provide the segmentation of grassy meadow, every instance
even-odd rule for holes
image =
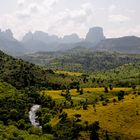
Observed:
[[[133,94],[124,97],[126,98],[123,101],[115,103],[110,103],[106,106],[101,105],[103,104],[99,104],[96,106],[96,110],[95,112],[92,105],[89,105],[87,110],[79,109],[65,109],[65,111],[68,115],[69,118],[74,118],[75,114],[81,114],[81,116],[80,118],[82,123],[89,122],[87,123],[92,123],[96,121],[99,121],[100,123],[100,127],[105,130],[106,130],[111,133],[117,133],[131,137],[134,139],[140,138],[140,114],[139,116],[140,110],[140,106],[139,104],[140,100],[140,96],[132,95]]]
[[[73,89],[69,90],[69,94],[71,95],[72,99],[74,102],[77,101],[85,100],[87,99],[89,103],[93,103],[93,101],[97,98],[98,98],[103,95],[105,97],[112,98],[110,97],[116,96],[117,93],[122,90],[129,93],[132,91],[133,91],[133,89],[128,87],[121,87],[113,88],[113,90],[109,90],[108,94],[107,92],[106,94],[105,91],[103,87],[99,88],[83,88],[83,93],[81,96],[80,93],[75,89]],[[63,96],[60,94],[67,91],[63,90],[44,90],[40,92],[48,96],[53,97],[51,98],[57,101],[57,100],[61,101],[59,100],[63,100],[65,99],[64,96]]]
[[[107,131],[110,136],[117,135],[121,136],[122,139],[127,140],[135,139],[140,138],[140,114],[139,116],[140,110],[140,104],[139,106],[140,99],[140,95],[136,94],[139,89],[139,86],[135,89],[130,88],[126,87],[114,87],[112,90],[108,89],[108,93],[105,93],[105,89],[103,88],[83,88],[83,93],[81,96],[77,90],[75,89],[69,90],[69,93],[74,104],[72,107],[68,106],[63,108],[63,112],[67,113],[69,119],[73,120],[77,119],[75,114],[79,114],[80,116],[78,119],[80,124],[84,125],[88,124],[89,125],[97,121],[100,123],[100,127],[102,131]],[[67,91],[59,90],[44,90],[40,92],[47,96],[49,96],[56,101],[57,104],[62,104],[66,101],[67,105],[70,104],[61,94],[66,92]],[[59,118],[59,114],[53,118],[50,122],[52,126],[54,126],[58,124],[60,120]],[[88,137],[88,132],[81,132],[79,140],[81,139],[86,140],[91,139],[89,138]],[[117,96],[120,91],[124,91],[125,95],[123,100],[119,101],[118,100]],[[81,104],[79,103],[82,101],[87,101],[87,109],[83,109]],[[103,105],[103,103],[108,99],[107,104]],[[95,106],[93,108],[93,106],[95,102]],[[116,100],[115,102],[112,100]],[[94,101],[96,100],[97,102]]]

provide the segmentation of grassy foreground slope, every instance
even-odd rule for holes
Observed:
[[[125,96],[125,98],[123,101],[115,103],[110,103],[106,106],[101,106],[103,105],[99,104],[96,106],[96,112],[94,111],[93,106],[90,105],[87,110],[79,109],[80,110],[74,109],[65,109],[65,112],[67,112],[69,118],[73,118],[75,114],[81,114],[81,118],[82,123],[88,122],[89,124],[95,122],[95,121],[99,121],[100,125],[101,128],[108,131],[110,135],[117,134],[119,134],[122,139],[123,139],[123,136],[125,136],[127,140],[128,139],[132,140],[136,139],[140,139],[140,106],[139,104],[140,100],[140,96],[132,95],[128,95],[130,96]]]
[[[61,90],[42,91],[45,95],[49,95],[50,96],[55,100],[57,104],[62,106],[63,110],[67,114],[69,119],[71,120],[75,120],[80,124],[85,127],[80,133],[79,137],[77,138],[80,140],[89,140],[90,138],[90,131],[84,129],[88,129],[93,123],[98,121],[100,126],[100,131],[98,132],[99,136],[99,140],[105,139],[108,137],[112,140],[120,139],[121,140],[131,140],[140,139],[140,108],[139,104],[140,100],[140,96],[138,92],[139,90],[139,86],[135,89],[129,88],[123,88],[119,87],[121,88],[114,88],[107,93],[104,92],[104,88],[83,88],[83,93],[81,96],[75,89],[68,91],[71,96],[71,101],[68,100],[61,94],[66,92]],[[59,115],[57,116],[51,120],[51,126],[55,126],[60,122]],[[123,99],[119,101],[118,98],[118,94],[120,91],[124,91],[125,93],[124,99]],[[84,103],[87,102],[87,106],[85,110],[84,108]],[[73,104],[70,104],[72,100]],[[76,117],[76,116],[80,116],[81,117]]]

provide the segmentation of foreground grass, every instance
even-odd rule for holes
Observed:
[[[118,134],[119,136],[129,138],[129,140],[134,139],[140,139],[140,104],[139,106],[140,100],[140,95],[134,94],[134,92],[132,88],[113,88],[113,90],[109,90],[109,93],[105,93],[103,88],[83,88],[84,93],[81,95],[78,93],[76,89],[69,90],[72,97],[72,101],[74,102],[75,106],[68,108],[62,110],[68,114],[68,118],[72,119],[76,119],[74,115],[79,114],[82,116],[79,118],[81,121],[80,123],[84,125],[86,121],[89,124],[95,123],[93,122],[98,121],[102,130],[107,130],[111,135],[116,134],[114,135]],[[61,96],[62,90],[45,90],[41,92],[52,97],[55,101],[59,101],[59,103],[65,101],[66,101],[65,97]],[[93,107],[93,102],[95,99],[100,97],[102,94],[105,98],[109,99],[109,103],[107,103],[104,107],[101,103],[105,101],[98,101],[95,106],[95,110]],[[113,99],[117,99],[117,93],[122,90],[129,94],[125,96],[125,97],[123,101],[118,101],[114,103],[113,104]],[[88,106],[87,110],[83,110],[83,107],[79,104],[79,101],[84,101],[87,99],[88,101]],[[59,118],[59,113],[58,116],[57,116],[50,121],[51,125],[54,126],[59,123],[60,119]],[[88,132],[81,132],[82,137],[88,139]]]
[[[100,127],[104,129],[104,130],[108,130],[110,132],[118,133],[123,135],[127,135],[127,136],[140,139],[140,104],[139,106],[140,100],[140,96],[132,95],[133,94],[126,96],[125,97],[124,101],[117,102],[116,104],[110,103],[106,106],[101,106],[103,105],[99,104],[96,106],[96,113],[91,105],[90,104],[87,110],[79,109],[66,109],[64,110],[68,115],[69,118],[74,118],[74,115],[77,114],[81,114],[81,118],[80,118],[82,122],[80,123],[84,123],[86,121],[90,122],[88,123],[90,124],[96,121],[99,121],[100,125]]]

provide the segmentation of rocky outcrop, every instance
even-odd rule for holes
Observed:
[[[85,40],[89,42],[91,42],[95,44],[96,44],[105,39],[104,32],[103,34],[103,29],[100,27],[92,27],[94,28],[90,28],[88,34],[87,32],[86,39]]]

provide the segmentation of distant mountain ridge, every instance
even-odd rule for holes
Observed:
[[[140,53],[140,38],[135,36],[124,36],[126,37],[117,38],[113,38],[107,39],[102,41],[96,45],[95,49],[105,51],[115,51],[123,53],[131,53],[129,54],[134,53],[132,54],[137,53],[135,54]]]
[[[7,29],[9,30],[7,30],[4,32],[3,33],[0,29],[0,50],[4,51],[6,53],[14,56],[17,55],[15,56],[19,55],[23,55],[26,51],[27,50],[23,47],[25,46],[22,46],[21,42],[17,41],[13,36],[13,32],[12,34],[11,30]]]
[[[129,36],[117,38],[106,38],[104,34],[103,29],[100,27],[92,27],[94,28],[90,28],[87,34],[85,39],[81,38],[76,34],[66,35],[62,38],[59,37],[55,35],[50,35],[47,33],[41,31],[37,31],[34,33],[29,32],[23,37],[22,41],[19,41],[14,38],[12,33],[11,30],[1,31],[0,29],[0,50],[1,50],[11,55],[16,56],[21,56],[25,54],[40,52],[59,51],[63,51],[71,49],[76,47],[80,47],[91,48],[95,51],[107,51],[123,53],[136,53],[140,54],[140,38],[135,36]]]

